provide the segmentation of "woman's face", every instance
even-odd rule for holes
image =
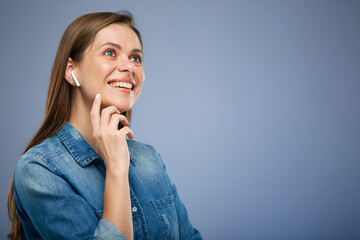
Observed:
[[[81,93],[82,98],[87,105],[91,105],[97,93],[100,93],[102,97],[102,107],[113,106],[117,107],[122,112],[131,109],[134,104],[139,97],[145,76],[142,64],[142,48],[139,40],[135,32],[128,26],[120,24],[112,24],[99,31],[95,37],[94,41],[87,49],[84,54],[83,60],[74,68],[75,74],[79,80],[81,85],[79,89]]]

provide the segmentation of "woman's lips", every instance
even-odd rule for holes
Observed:
[[[136,85],[135,81],[131,78],[125,77],[127,78],[113,79],[107,82],[111,87],[120,88],[129,89],[133,90],[134,89]]]

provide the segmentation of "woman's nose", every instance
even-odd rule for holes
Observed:
[[[120,62],[118,66],[118,70],[121,72],[129,72],[131,74],[135,73],[136,69],[135,63],[129,60],[129,59],[125,59],[121,61]]]

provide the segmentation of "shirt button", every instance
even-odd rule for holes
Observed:
[[[133,208],[132,206],[132,211],[135,212],[137,212],[137,207],[135,205]]]

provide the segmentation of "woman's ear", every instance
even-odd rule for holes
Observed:
[[[80,84],[77,78],[76,79],[75,69],[74,71],[75,65],[74,67],[74,62],[69,56],[68,60],[67,65],[65,72],[65,79],[70,85],[77,86],[78,86],[79,88]]]

